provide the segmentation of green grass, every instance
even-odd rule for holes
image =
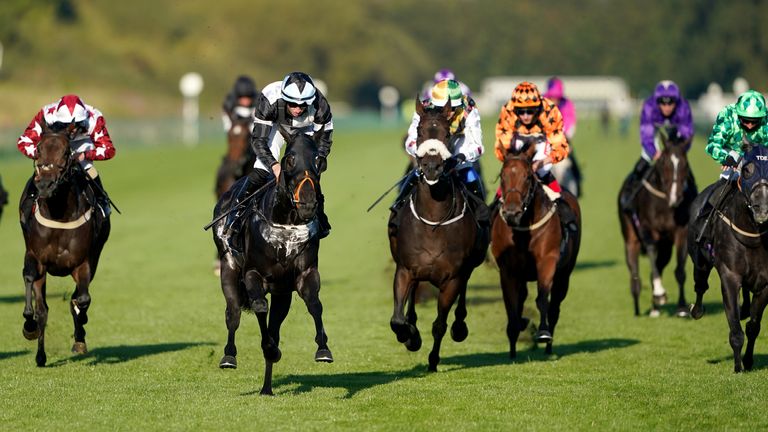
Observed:
[[[282,330],[283,360],[275,366],[274,398],[259,396],[264,366],[255,317],[244,314],[238,337],[239,369],[222,371],[217,367],[226,338],[223,295],[211,269],[214,248],[209,233],[200,229],[211,217],[214,171],[223,150],[218,142],[195,147],[133,147],[117,141],[117,158],[98,165],[105,184],[124,214],[113,216],[113,229],[92,288],[87,341],[91,353],[81,358],[71,355],[72,325],[66,301],[74,287],[70,278],[49,278],[48,368],[34,367],[35,344],[22,338],[23,286],[21,276],[23,243],[15,212],[18,195],[32,168],[26,159],[14,156],[0,160],[4,184],[13,193],[0,227],[0,423],[5,430],[69,429],[114,430],[243,430],[247,428],[278,430],[623,430],[764,430],[768,422],[760,410],[768,390],[766,337],[758,340],[755,372],[734,375],[717,281],[704,299],[709,311],[701,321],[674,318],[671,305],[660,318],[634,317],[615,204],[621,178],[632,167],[640,150],[635,138],[602,133],[595,123],[584,121],[575,144],[586,175],[582,250],[555,337],[553,357],[531,347],[530,335],[522,335],[515,362],[507,358],[506,320],[495,268],[490,264],[475,270],[468,289],[469,338],[461,344],[445,339],[438,373],[425,372],[436,303],[432,300],[417,307],[425,346],[417,353],[406,352],[389,329],[393,270],[386,238],[387,200],[368,214],[366,207],[399,177],[404,161],[399,129],[339,130],[323,183],[333,234],[322,243],[320,265],[325,324],[336,363],[314,364],[313,324],[298,296]],[[701,186],[716,178],[716,165],[702,152],[704,137],[697,137],[690,157]],[[488,150],[484,160],[486,175],[491,181],[499,167],[491,152],[492,125],[485,130]],[[648,265],[643,262],[642,311],[649,308]],[[677,300],[672,272],[669,268],[663,277],[673,302]],[[688,301],[694,300],[689,276]]]

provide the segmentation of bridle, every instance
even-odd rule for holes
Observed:
[[[505,203],[504,196],[513,193],[517,193],[524,197],[522,206],[523,214],[525,214],[530,206],[533,200],[534,194],[535,180],[531,179],[532,174],[528,175],[529,179],[529,185],[527,191],[524,192],[514,187],[509,190],[505,191],[501,194],[500,200],[501,204]],[[530,163],[527,158],[527,155],[523,154],[516,155],[508,156],[507,157],[508,160],[519,160],[527,163],[530,167]]]
[[[301,205],[300,194],[301,190],[307,183],[311,186],[314,191],[316,191],[316,187],[315,182],[310,176],[308,170],[304,170],[304,177],[299,181],[293,189],[293,193],[291,195],[291,200],[294,207],[298,207]]]
[[[35,173],[37,178],[39,178],[42,172],[46,172],[58,168],[60,173],[53,179],[53,189],[57,188],[65,178],[71,167],[74,159],[74,155],[70,147],[69,142],[70,141],[65,135],[66,141],[65,160],[65,164],[44,163],[40,163],[38,159],[34,161]],[[64,134],[56,133],[49,133],[44,136],[64,136]],[[39,143],[38,148],[39,150]]]

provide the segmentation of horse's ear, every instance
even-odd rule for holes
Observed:
[[[415,109],[417,114],[421,117],[422,117],[425,111],[424,105],[420,98],[420,95],[417,93],[415,100]]]
[[[451,123],[454,119],[454,118],[458,112],[459,111],[453,112],[452,109],[451,102],[449,99],[448,101],[443,107],[442,112],[445,117],[450,119]]]

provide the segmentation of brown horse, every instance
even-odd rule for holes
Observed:
[[[261,345],[265,363],[265,376],[261,394],[272,395],[272,368],[282,357],[279,347],[281,325],[289,310],[294,290],[303,299],[315,325],[317,350],[314,361],[329,363],[333,361],[322,319],[322,305],[319,298],[320,276],[318,269],[318,254],[320,243],[318,233],[319,223],[317,218],[318,198],[320,191],[320,173],[315,163],[318,153],[317,142],[322,130],[313,138],[303,133],[286,136],[286,150],[281,162],[282,170],[276,185],[266,190],[251,211],[244,216],[248,218],[242,233],[245,239],[244,263],[234,268],[222,262],[220,279],[227,306],[225,315],[228,332],[228,338],[220,364],[221,368],[237,368],[235,337],[243,308],[252,310],[258,319],[262,340]],[[214,208],[214,217],[221,215],[221,208],[227,208],[232,194],[225,193]],[[219,236],[214,232],[214,241],[222,259],[224,249]],[[267,293],[271,294],[271,308],[267,300]],[[216,229],[222,229],[223,222],[219,222]],[[264,176],[272,176],[264,170]]]
[[[232,124],[227,133],[227,152],[222,159],[221,163],[217,171],[215,191],[217,199],[221,197],[232,185],[236,181],[246,175],[253,170],[255,159],[255,155],[250,146],[250,126],[252,123],[252,117],[242,117],[235,115],[232,120]]]
[[[451,335],[454,341],[463,341],[467,336],[465,295],[468,281],[474,269],[483,262],[489,242],[487,228],[480,228],[469,210],[461,183],[446,167],[446,162],[453,152],[448,148],[451,109],[448,104],[443,108],[427,109],[417,99],[416,110],[420,117],[417,138],[417,160],[420,173],[414,191],[400,210],[399,228],[389,230],[390,250],[396,265],[394,280],[394,310],[390,324],[399,341],[410,351],[419,351],[422,341],[416,325],[415,298],[416,287],[420,281],[430,282],[439,289],[436,318],[432,327],[434,344],[429,356],[429,371],[436,371],[440,359],[439,352],[442,340],[447,330],[447,318],[453,304],[458,299]],[[405,302],[408,301],[408,312],[404,314]]]
[[[679,289],[679,294],[676,315],[683,317],[687,316],[688,312],[684,291],[687,236],[690,204],[696,196],[696,186],[687,160],[686,149],[691,141],[673,140],[667,137],[667,133],[659,132],[663,144],[660,155],[642,182],[642,187],[633,198],[636,211],[631,214],[621,210],[622,193],[626,193],[629,177],[626,179],[619,195],[619,216],[625,244],[626,262],[630,272],[630,288],[634,303],[634,312],[636,316],[640,314],[639,301],[641,286],[639,275],[638,257],[643,252],[647,255],[651,264],[652,300],[650,316],[659,316],[659,306],[665,304],[667,300],[666,291],[662,284],[662,272],[671,259],[673,245],[676,252],[675,276]]]
[[[74,323],[74,344],[71,352],[84,355],[87,351],[84,326],[88,320],[87,312],[91,301],[89,286],[95,275],[101,252],[110,232],[110,222],[108,217],[104,217],[95,204],[87,183],[86,176],[73,156],[69,142],[72,137],[64,133],[53,133],[45,127],[37,149],[39,155],[35,163],[36,172],[31,180],[38,194],[32,214],[25,214],[24,203],[27,198],[27,192],[21,198],[20,212],[22,228],[26,246],[23,271],[25,287],[25,301],[23,335],[30,340],[38,339],[36,362],[41,368],[46,362],[44,343],[45,331],[48,315],[48,306],[46,300],[46,274],[57,276],[71,275],[77,286],[71,297],[70,308]]]
[[[516,357],[516,344],[520,331],[527,326],[528,320],[522,317],[523,306],[528,294],[527,281],[537,281],[537,292],[536,303],[540,316],[540,321],[536,335],[535,342],[546,343],[546,353],[551,355],[553,338],[560,313],[560,306],[568,291],[570,275],[575,265],[580,245],[581,227],[580,207],[575,197],[564,189],[561,193],[563,199],[555,201],[549,198],[541,183],[535,178],[531,163],[536,150],[535,145],[525,144],[522,148],[510,150],[506,155],[501,171],[501,195],[498,212],[494,212],[491,231],[491,250],[499,267],[501,287],[508,319],[507,332],[510,345],[510,358]],[[576,217],[577,230],[571,231],[562,227],[558,210],[559,205],[569,205]]]

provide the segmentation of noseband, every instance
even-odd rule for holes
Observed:
[[[313,190],[316,190],[315,182],[309,175],[308,169],[304,171],[304,176],[298,183],[295,187],[292,195],[291,200],[294,206],[294,207],[298,207],[301,203],[300,198],[300,192],[303,186],[307,183],[311,186]]]

